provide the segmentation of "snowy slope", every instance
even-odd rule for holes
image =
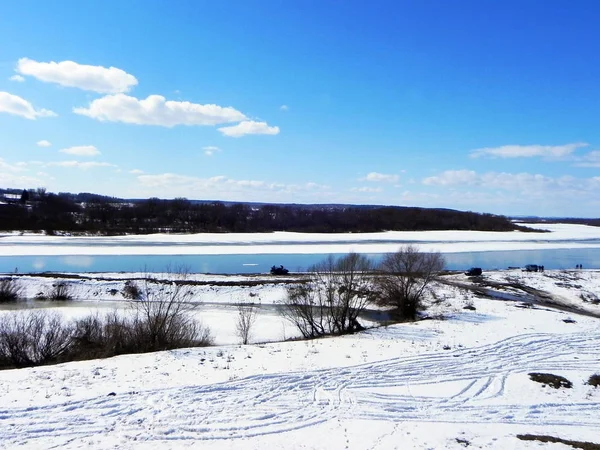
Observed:
[[[558,444],[540,447],[539,443],[517,441],[516,433],[536,433],[598,442],[600,389],[583,384],[591,374],[600,372],[600,320],[540,308],[522,309],[516,303],[482,299],[453,287],[439,286],[430,315],[445,314],[445,319],[395,325],[345,337],[255,345],[179,350],[0,372],[0,447],[21,448],[212,448],[251,449],[278,448],[351,449],[378,448],[426,449],[465,448],[464,440],[477,448],[569,448]],[[574,383],[573,389],[555,390],[530,381],[527,372],[545,371],[565,376]],[[473,305],[476,310],[464,310],[464,305]]]

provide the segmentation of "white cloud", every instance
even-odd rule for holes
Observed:
[[[373,193],[382,192],[382,190],[381,188],[377,188],[362,186],[364,187],[359,187],[351,188],[350,191],[354,192]]]
[[[39,117],[52,117],[57,114],[49,110],[43,109],[36,110],[30,102],[18,96],[5,92],[0,92],[0,112],[3,112],[23,117],[32,120],[34,120]]]
[[[129,171],[130,174],[139,175],[144,173],[145,172],[139,169],[134,169]]]
[[[496,158],[511,158],[534,157],[538,156],[549,159],[558,159],[569,155],[579,148],[587,147],[590,144],[579,142],[558,146],[528,145],[509,145],[491,148],[484,148],[473,150],[470,154],[472,158],[477,158],[482,156],[486,156]]]
[[[200,198],[216,198],[243,201],[285,201],[292,197],[296,199],[303,196],[314,195],[314,191],[318,190],[320,195],[325,195],[329,187],[311,182],[300,184],[292,184],[276,183],[259,180],[238,180],[221,175],[208,178],[201,178],[170,173],[152,175],[141,175],[137,177],[141,188],[140,194],[153,196],[159,193],[163,196],[169,196],[176,197],[180,196]]]
[[[215,146],[206,146],[202,148],[204,151],[205,155],[210,156],[211,156],[215,153],[220,152],[221,150],[219,147]]]
[[[244,121],[234,126],[222,127],[218,129],[223,135],[231,137],[241,137],[245,135],[255,135],[259,134],[270,135],[277,135],[280,131],[279,127],[275,126],[271,127],[265,122],[248,121]]]
[[[246,118],[244,114],[231,107],[223,107],[212,104],[205,105],[178,101],[168,101],[161,95],[151,95],[142,100],[123,94],[105,96],[91,102],[88,108],[74,108],[73,111],[77,114],[84,115],[100,121],[120,122],[143,125],[152,125],[168,127],[179,125],[215,125],[240,121]]]
[[[501,190],[518,192],[530,199],[538,197],[545,197],[549,195],[564,194],[572,190],[591,190],[594,184],[593,179],[580,179],[569,176],[551,177],[539,174],[521,173],[491,172],[479,174],[474,171],[464,170],[451,170],[443,172],[437,176],[425,178],[422,184],[433,186],[439,186],[458,189],[463,188],[482,190]]]
[[[591,151],[578,160],[575,166],[580,167],[600,167],[600,151]]]
[[[54,166],[70,168],[75,168],[79,169],[86,170],[93,168],[110,167],[117,167],[116,165],[104,162],[91,161],[85,162],[76,161],[66,161],[54,162],[48,163],[48,166]]]
[[[80,156],[96,156],[101,154],[99,150],[95,146],[91,145],[84,146],[75,146],[59,150],[59,152],[67,154],[75,155]]]
[[[8,163],[2,158],[0,158],[0,170],[15,172],[22,170],[23,165],[24,164],[19,162],[13,165]]]
[[[290,108],[286,105],[284,104],[280,106],[280,110],[283,111],[288,111],[289,109]]]
[[[0,185],[6,187],[23,188],[42,185],[43,181],[39,178],[23,175],[17,175],[10,173],[6,173],[0,172]]]
[[[20,82],[21,83],[25,81],[25,78],[23,76],[16,74],[18,75],[14,75],[9,78],[10,81]]]
[[[443,172],[439,175],[426,178],[423,180],[423,184],[428,185],[446,186],[461,185],[470,185],[475,183],[478,179],[476,172],[467,170],[449,170]]]
[[[32,76],[44,82],[55,83],[67,87],[73,87],[94,92],[111,94],[118,93],[127,92],[134,86],[138,84],[138,80],[132,75],[118,68],[86,65],[81,64],[71,61],[53,62],[39,62],[26,58],[20,58],[17,64],[16,71],[22,75],[27,75]]]
[[[399,181],[399,176],[395,174],[384,174],[376,172],[369,172],[366,177],[360,179],[360,181],[380,182],[395,183]]]
[[[37,142],[36,145],[40,147],[50,147],[52,144],[47,140],[41,140]]]

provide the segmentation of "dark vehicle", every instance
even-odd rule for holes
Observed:
[[[482,274],[482,269],[478,267],[471,267],[466,273],[465,271],[465,275],[470,276],[481,276]]]
[[[523,270],[527,272],[537,272],[540,270],[540,266],[539,266],[535,264],[527,264]]]
[[[271,268],[270,273],[273,275],[287,275],[289,272],[289,270],[280,265],[279,267],[273,266]]]

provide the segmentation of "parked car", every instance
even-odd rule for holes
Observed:
[[[538,265],[534,264],[529,264],[525,266],[524,271],[529,272],[538,272],[540,268]]]
[[[465,271],[465,275],[470,276],[481,276],[482,274],[482,269],[478,267],[471,267],[466,273]]]

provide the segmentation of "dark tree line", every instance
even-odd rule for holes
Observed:
[[[165,200],[154,198],[143,200],[126,200],[91,194],[49,193],[42,189],[18,192],[20,197],[13,193],[11,199],[6,190],[0,192],[6,199],[0,206],[0,230],[17,230],[83,232],[110,234],[170,232],[177,233],[218,232],[259,232],[282,231],[309,232],[373,232],[389,230],[442,230],[446,229],[500,231],[507,231],[526,228],[517,226],[504,216],[442,209],[433,209],[410,207],[391,207],[332,205],[281,205],[190,201],[184,198]]]

